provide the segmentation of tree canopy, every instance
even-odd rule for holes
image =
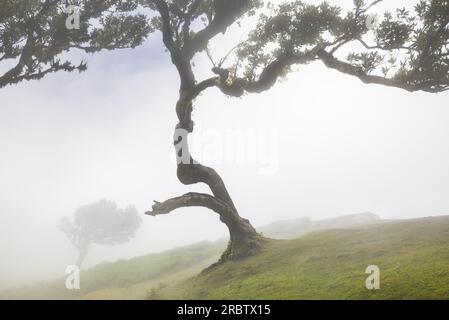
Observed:
[[[142,43],[151,29],[144,14],[136,12],[138,5],[137,1],[119,0],[72,0],[68,1],[56,0],[1,0],[0,5],[0,70],[6,70],[0,77],[0,88],[10,84],[16,84],[21,81],[39,79],[50,73],[60,71],[84,71],[87,64],[83,61],[74,62],[62,55],[72,49],[78,49],[88,52],[96,52],[104,49],[109,50],[124,48],[133,48]],[[67,28],[67,22],[74,13],[79,16],[79,28]],[[69,5],[76,10],[69,10]]]
[[[115,245],[125,243],[133,238],[141,223],[141,219],[135,207],[129,205],[125,210],[119,209],[115,203],[107,200],[102,200],[98,202],[88,205],[81,206],[74,214],[73,221],[66,217],[62,219],[59,226],[60,230],[64,232],[71,242],[80,251],[80,257],[77,264],[80,265],[84,259],[91,244],[110,245]]]
[[[238,63],[243,65],[243,80],[242,89],[249,91],[267,89],[281,73],[289,72],[289,66],[320,60],[328,67],[359,78],[365,82],[397,87],[411,91],[439,92],[449,89],[449,34],[448,30],[449,16],[449,1],[420,0],[412,12],[404,8],[399,8],[394,12],[386,12],[379,20],[377,27],[368,23],[371,16],[370,10],[382,1],[371,1],[355,0],[353,9],[344,14],[341,8],[324,2],[319,5],[311,5],[299,0],[286,2],[278,7],[270,6],[270,13],[261,15],[256,28],[238,50]],[[344,57],[346,46],[350,50]]]
[[[0,3],[0,60],[2,68],[7,70],[0,78],[0,88],[24,80],[39,79],[49,73],[59,71],[85,71],[86,62],[72,62],[62,54],[74,48],[89,52],[137,47],[153,30],[159,30],[164,34],[164,42],[175,62],[182,54],[183,60],[191,60],[196,53],[206,50],[210,40],[220,33],[224,33],[231,25],[249,15],[256,15],[259,21],[247,39],[236,46],[236,55],[232,55],[232,63],[226,66],[216,64],[214,70],[221,77],[217,86],[228,95],[240,96],[245,92],[258,92],[266,90],[274,84],[278,77],[287,74],[291,66],[321,60],[328,67],[359,78],[365,82],[397,87],[412,91],[420,90],[434,92],[447,91],[449,79],[448,29],[449,5],[447,1],[435,0],[419,0],[412,11],[400,7],[395,12],[386,12],[374,30],[366,24],[373,8],[383,1],[354,0],[354,9],[346,11],[325,1],[317,5],[298,0],[286,1],[276,6],[269,1],[255,0],[71,0],[5,0]],[[68,5],[78,8],[80,28],[68,29],[66,23],[69,16]],[[358,49],[347,53],[346,47],[354,48],[357,43]]]

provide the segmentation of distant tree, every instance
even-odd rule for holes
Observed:
[[[141,219],[137,211],[134,206],[129,206],[124,210],[119,209],[114,202],[103,200],[89,205],[81,206],[74,214],[73,221],[66,217],[61,220],[59,227],[66,235],[79,252],[79,257],[76,263],[79,267],[84,260],[92,244],[109,245],[115,245],[128,242],[135,234],[141,223]]]

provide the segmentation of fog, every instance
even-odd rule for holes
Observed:
[[[449,188],[449,94],[410,93],[397,89],[364,84],[353,78],[325,68],[321,63],[314,63],[300,68],[268,92],[258,95],[248,95],[241,99],[229,99],[213,88],[200,96],[195,105],[194,118],[197,128],[191,139],[197,148],[194,154],[206,164],[213,165],[222,176],[240,213],[257,227],[278,220],[306,216],[316,219],[368,211],[387,219],[398,219],[449,214],[448,192]],[[0,89],[0,289],[64,275],[65,266],[74,263],[77,251],[57,228],[58,221],[65,216],[71,216],[78,207],[104,198],[116,201],[120,207],[133,203],[142,215],[155,200],[162,200],[191,191],[208,191],[204,185],[184,186],[178,182],[173,158],[172,133],[177,120],[174,107],[178,89],[177,74],[162,46],[159,35],[153,35],[144,45],[134,50],[125,50],[91,55],[74,53],[75,58],[86,58],[89,70],[81,74],[53,74],[40,81],[23,83]],[[151,253],[207,239],[214,240],[227,236],[227,230],[215,214],[205,209],[191,208],[179,210],[169,215],[154,217],[143,216],[143,224],[135,239],[126,244],[112,247],[94,246],[87,257],[85,268],[101,262]],[[249,154],[240,154],[240,161],[223,158],[237,147],[224,141],[240,129],[258,144]],[[204,75],[209,69],[207,58],[199,55],[196,68]],[[232,38],[215,42],[215,50],[232,45]]]

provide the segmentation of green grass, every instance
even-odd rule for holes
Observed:
[[[44,282],[16,289],[0,292],[0,299],[78,299],[83,298],[116,299],[143,299],[151,290],[160,288],[195,275],[209,265],[218,260],[219,254],[225,249],[226,243],[222,241],[206,242],[199,243],[162,252],[125,260],[120,260],[110,263],[102,263],[90,269],[81,271],[81,290],[68,291],[65,287],[65,279],[63,278],[48,282]]]
[[[354,229],[319,231],[294,240],[276,240],[269,243],[261,254],[238,262],[230,262],[173,286],[161,289],[157,298],[194,299],[449,299],[449,217],[441,217],[393,222],[383,222]],[[366,267],[375,264],[381,269],[381,289],[372,291],[365,289]]]
[[[316,231],[292,240],[271,240],[259,254],[237,262],[228,262],[205,272],[200,272],[216,261],[225,246],[224,241],[213,243],[206,242],[138,258],[102,264],[83,272],[80,291],[67,291],[64,287],[64,279],[6,292],[0,298],[114,299],[449,299],[449,217],[436,217],[411,220],[371,222],[363,225],[354,225],[349,228]],[[381,290],[370,291],[365,288],[365,268],[370,265],[378,265],[381,273]]]

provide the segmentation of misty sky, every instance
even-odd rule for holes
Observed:
[[[215,167],[224,179],[240,213],[257,226],[277,220],[308,216],[314,219],[370,211],[386,219],[449,214],[449,94],[410,93],[397,89],[365,84],[356,79],[325,68],[320,62],[300,67],[285,80],[266,93],[231,100],[214,88],[206,92],[195,103],[194,120],[197,126],[191,140],[198,148],[197,158]],[[65,266],[76,260],[77,252],[56,226],[63,216],[69,216],[80,206],[104,198],[116,201],[122,207],[133,203],[142,214],[150,208],[153,200],[162,200],[191,191],[208,191],[203,185],[185,186],[177,181],[171,140],[176,120],[174,106],[177,97],[178,79],[156,33],[140,48],[92,55],[74,52],[74,58],[88,60],[88,71],[81,74],[58,73],[37,81],[0,89],[0,288],[54,275],[64,275]],[[205,209],[193,208],[179,210],[168,216],[145,217],[136,238],[128,244],[114,247],[94,247],[87,257],[86,267],[104,260],[136,256],[198,241],[223,237],[228,233],[215,214]],[[230,151],[223,141],[242,129],[257,141],[253,154],[239,163],[220,159],[220,150]],[[196,68],[202,76],[210,75],[208,61],[204,56],[197,56]],[[212,48],[216,53],[232,46],[232,37],[214,41]],[[405,1],[391,1],[398,5]]]

